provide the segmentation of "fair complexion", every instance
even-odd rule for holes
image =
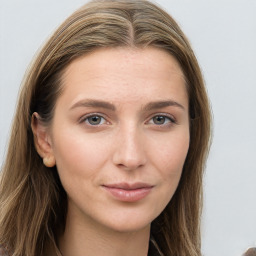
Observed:
[[[102,49],[93,52],[73,61],[66,69],[63,76],[63,92],[57,100],[53,119],[50,127],[45,127],[40,123],[38,115],[34,113],[33,129],[39,154],[45,159],[45,164],[49,166],[56,164],[61,181],[68,197],[68,211],[65,232],[59,240],[59,245],[63,256],[87,256],[91,255],[104,256],[146,256],[147,254],[151,223],[164,209],[173,196],[178,185],[189,146],[189,128],[188,99],[184,77],[177,61],[165,51],[151,47],[144,49],[124,48]]]

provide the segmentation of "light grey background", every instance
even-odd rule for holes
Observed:
[[[214,138],[205,178],[205,201],[202,228],[202,248],[205,256],[238,256],[249,246],[256,246],[256,168],[255,164],[256,152],[256,13],[256,0],[158,0],[157,2],[173,15],[189,38],[201,65],[207,85],[214,115]],[[72,12],[86,1],[80,0],[0,0],[0,165],[4,158],[9,130],[14,111],[19,86],[25,71],[36,51],[59,24]]]

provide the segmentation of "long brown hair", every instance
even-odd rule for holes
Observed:
[[[200,221],[202,202],[202,180],[204,168],[210,142],[210,130],[211,118],[208,100],[199,65],[187,39],[173,18],[163,10],[155,5],[145,0],[97,0],[86,4],[68,18],[57,30],[47,42],[34,61],[25,77],[20,95],[14,120],[6,159],[3,166],[0,191],[0,244],[7,246],[14,256],[42,256],[47,243],[56,247],[57,233],[65,224],[66,208],[66,194],[59,180],[56,168],[45,168],[34,146],[33,135],[31,127],[31,116],[34,112],[38,112],[44,122],[49,125],[53,116],[55,103],[61,91],[61,78],[65,68],[74,59],[100,47],[117,47],[117,46],[142,48],[151,46],[164,49],[177,59],[182,69],[186,79],[190,108],[190,146],[179,185],[172,199],[160,216],[152,224],[151,233],[154,242],[163,255],[182,256],[200,256]]]

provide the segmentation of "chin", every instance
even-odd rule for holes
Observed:
[[[151,223],[144,223],[131,222],[127,223],[115,223],[115,225],[112,225],[111,228],[114,231],[121,233],[129,233],[138,232],[143,230],[147,230],[150,229]]]
[[[118,218],[114,216],[113,215],[110,219],[106,220],[105,225],[114,231],[123,233],[138,232],[136,231],[146,230],[150,229],[151,223],[155,218],[155,216],[148,216],[147,217],[145,213],[143,215],[139,216],[135,214],[133,216],[124,214]]]

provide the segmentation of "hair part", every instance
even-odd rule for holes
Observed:
[[[34,112],[38,113],[45,125],[50,125],[53,116],[56,102],[62,91],[62,78],[66,67],[75,59],[99,48],[128,47],[144,48],[149,46],[163,49],[172,55],[178,61],[186,79],[190,110],[190,146],[179,185],[172,199],[160,216],[152,224],[152,235],[162,255],[187,256],[200,256],[200,221],[202,202],[202,178],[210,143],[211,113],[204,83],[199,66],[188,41],[179,27],[172,17],[160,8],[145,0],[104,0],[97,0],[84,5],[68,18],[56,31],[41,50],[25,77],[20,95],[14,120],[6,160],[3,166],[0,191],[0,244],[5,244],[9,248],[13,255],[39,256],[43,255],[46,243],[56,247],[58,233],[64,228],[66,213],[66,194],[61,184],[55,167],[50,169],[45,167],[35,149],[31,124],[31,117]]]

